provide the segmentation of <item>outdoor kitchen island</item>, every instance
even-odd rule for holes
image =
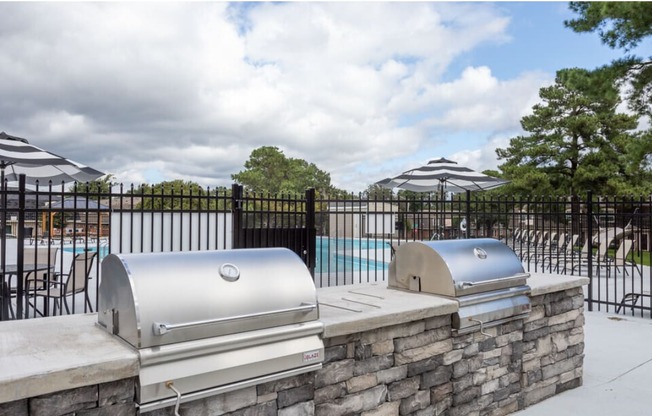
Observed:
[[[348,415],[501,415],[513,412],[582,384],[584,337],[583,295],[582,286],[588,284],[588,278],[554,275],[534,274],[529,278],[531,310],[528,316],[492,327],[461,335],[453,334],[450,317],[458,310],[458,302],[444,297],[387,288],[386,282],[317,289],[320,318],[324,325],[323,339],[325,346],[322,369],[181,404],[179,414],[184,415]],[[137,412],[134,393],[139,368],[138,355],[123,342],[98,327],[96,314],[4,322],[0,326],[0,415],[131,415]],[[172,415],[174,407],[153,410],[149,415]]]

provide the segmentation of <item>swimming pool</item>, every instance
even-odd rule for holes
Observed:
[[[322,273],[355,272],[362,272],[378,270],[387,270],[390,259],[389,249],[391,244],[385,240],[346,238],[336,238],[322,237],[318,236],[316,239],[316,260],[315,273]]]
[[[91,252],[98,252],[98,245],[90,245],[87,247],[84,245],[78,245],[73,247],[71,246],[62,248],[64,252],[73,253],[75,254],[82,253],[87,250]],[[99,259],[101,260],[109,254],[109,249],[108,245],[100,245],[99,248]]]
[[[372,239],[337,238],[322,237],[317,236],[316,241],[316,263],[315,272],[324,273],[362,272],[388,269],[391,254],[389,254],[390,243],[388,241]],[[64,252],[77,254],[85,251],[98,252],[98,246],[94,244],[87,246],[80,244],[76,246],[68,246],[63,248]],[[104,244],[99,246],[99,259],[101,260],[109,254],[109,246]]]

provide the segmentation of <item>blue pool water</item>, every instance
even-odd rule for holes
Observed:
[[[320,273],[353,272],[358,271],[387,270],[390,259],[384,250],[389,247],[389,242],[381,240],[369,239],[339,238],[320,237],[318,236],[316,240],[317,251],[315,272]]]
[[[387,270],[390,260],[389,256],[385,250],[390,243],[382,240],[343,238],[318,237],[316,239],[317,250],[315,271],[319,273],[336,273],[362,271]],[[74,247],[64,247],[63,251],[76,254],[83,252],[87,249],[92,252],[98,251],[98,247],[94,245],[85,246],[81,244]],[[99,259],[101,260],[109,254],[109,248],[106,244],[99,247]]]
[[[82,253],[86,250],[91,251],[89,252],[94,252],[98,251],[98,247],[95,245],[89,245],[87,248],[83,245],[79,245],[74,247],[64,247],[62,251],[70,252],[75,254]],[[99,259],[101,260],[109,254],[109,247],[105,245],[99,247]]]

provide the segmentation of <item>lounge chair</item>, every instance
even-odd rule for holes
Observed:
[[[643,297],[652,298],[652,294],[648,291],[641,291],[640,293],[636,293],[632,292],[625,294],[618,306],[616,310],[616,313],[620,312],[621,308],[627,305],[631,307],[633,313],[634,307],[637,303],[639,299]]]
[[[603,267],[607,268],[608,272],[609,272],[612,266],[618,273],[620,267],[622,267],[625,275],[629,275],[628,266],[630,269],[635,268],[640,276],[642,272],[637,263],[628,261],[627,258],[633,250],[634,246],[634,240],[624,239],[626,240],[622,240],[614,256],[615,257],[608,257]]]
[[[606,239],[612,242],[618,241],[631,236],[634,230],[632,224],[634,218],[634,214],[640,210],[638,206],[634,211],[629,221],[624,228],[618,227],[606,227],[599,229],[594,235],[594,245],[600,244],[598,242]]]
[[[599,270],[600,264],[606,262],[610,241],[601,241],[597,253],[593,254],[592,251],[592,239],[589,238],[579,253],[579,257],[571,257],[570,266],[571,271],[575,272],[576,268],[581,274],[582,267],[587,267],[588,269],[590,259],[592,265]],[[568,270],[569,261],[564,266],[564,270]]]
[[[505,243],[509,246],[513,248],[515,247],[518,242],[520,242],[520,241],[523,231],[521,228],[516,228],[512,234],[512,235],[505,238]]]
[[[514,247],[512,247],[513,251],[523,260],[527,260],[529,256],[530,252],[539,240],[541,235],[541,231],[529,230],[524,230],[519,239],[520,240],[515,242]]]
[[[522,257],[528,261],[543,261],[547,254],[549,254],[552,246],[557,239],[557,232],[550,233],[547,231],[543,231],[545,232],[540,232],[539,237],[536,242],[532,246],[528,247],[526,255]]]
[[[549,270],[553,272],[553,266],[555,272],[560,272],[560,264],[565,266],[568,262],[572,263],[573,259],[578,259],[580,255],[580,252],[576,251],[575,247],[579,238],[579,234],[573,234],[570,238],[567,234],[563,234],[562,238],[557,246],[557,251],[553,255],[552,253],[548,256],[544,256],[542,260],[544,266],[547,261]]]
[[[556,265],[556,259],[559,255],[563,253],[567,245],[567,238],[568,238],[566,233],[560,233],[557,239],[557,233],[552,233],[548,248],[537,257],[537,261],[541,262],[544,269],[546,268],[551,269],[553,262],[552,260],[554,257]]]
[[[558,252],[565,249],[568,243],[569,241],[570,243],[571,238],[568,233],[560,233],[559,237],[555,245],[555,248]]]
[[[524,229],[517,229],[514,234],[511,238],[508,238],[508,242],[510,246],[511,247],[515,250],[519,247],[526,243],[528,234],[529,234],[529,231]]]

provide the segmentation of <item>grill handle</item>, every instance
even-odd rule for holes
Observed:
[[[515,275],[506,277],[496,278],[497,279],[484,280],[480,282],[472,282],[466,281],[458,282],[454,285],[458,288],[463,289],[467,287],[471,287],[481,285],[485,285],[502,282],[511,280],[527,278],[531,275],[528,273],[520,273]]]
[[[310,304],[302,303],[301,306],[296,307],[256,313],[233,316],[225,318],[221,318],[206,320],[174,324],[153,322],[153,331],[155,335],[164,335],[170,331],[174,330],[194,327],[213,324],[233,322],[246,319],[257,318],[284,313],[297,312],[310,312],[317,308],[317,304]]]

